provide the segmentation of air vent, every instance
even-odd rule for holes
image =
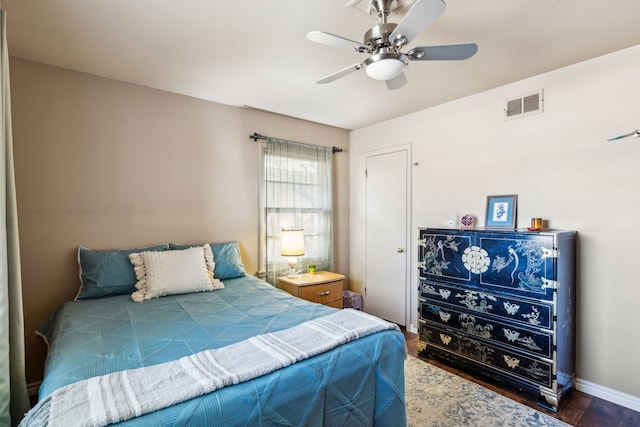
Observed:
[[[361,14],[371,17],[377,21],[378,19],[376,13],[371,4],[371,0],[351,0],[346,3],[345,7],[351,7]],[[403,15],[417,0],[394,0],[391,5],[389,17],[393,16],[396,14]]]
[[[544,101],[543,94],[543,88],[541,90],[504,101],[504,109],[505,119],[509,119],[526,116],[527,115],[537,114],[543,112],[543,105]]]

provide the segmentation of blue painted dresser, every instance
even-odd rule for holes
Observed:
[[[422,355],[440,360],[468,372],[505,383],[539,396],[541,405],[557,412],[562,395],[574,386],[575,372],[575,232],[554,230],[541,232],[468,229],[420,228],[418,249],[419,291],[419,333],[418,350]]]

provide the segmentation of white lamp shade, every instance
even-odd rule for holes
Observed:
[[[302,256],[305,254],[304,247],[304,238],[303,229],[300,228],[296,229],[283,229],[281,237],[281,256],[291,257]]]
[[[365,70],[367,74],[370,77],[377,80],[389,80],[394,78],[403,72],[405,64],[400,60],[393,58],[385,58],[369,64],[368,64]]]

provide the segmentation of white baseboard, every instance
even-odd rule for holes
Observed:
[[[636,411],[640,411],[640,398],[615,390],[578,378],[575,383],[576,390],[602,399]]]

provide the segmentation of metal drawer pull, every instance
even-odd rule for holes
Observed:
[[[319,295],[322,296],[326,296],[330,294],[330,291],[323,291],[325,292],[320,292]]]

